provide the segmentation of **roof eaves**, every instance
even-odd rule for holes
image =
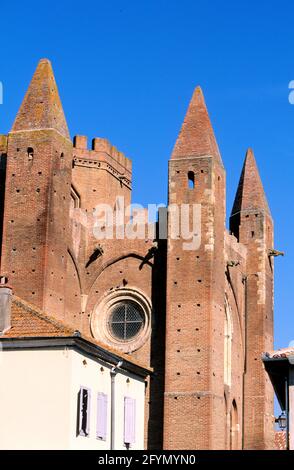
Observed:
[[[71,347],[89,355],[100,359],[113,365],[116,365],[122,361],[120,369],[125,370],[141,377],[146,377],[152,374],[153,370],[143,366],[126,358],[125,355],[121,355],[108,350],[84,338],[77,336],[73,336],[29,337],[22,337],[1,337],[0,342],[3,350],[32,349],[61,348],[59,347]]]

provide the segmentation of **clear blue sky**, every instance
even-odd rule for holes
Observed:
[[[9,130],[38,60],[43,57],[49,57],[53,64],[71,134],[107,137],[115,145],[133,159],[134,177],[133,201],[139,203],[166,202],[167,186],[167,162],[194,87],[198,84],[202,86],[227,172],[228,211],[230,211],[247,146],[253,147],[275,221],[275,248],[286,251],[286,256],[276,260],[275,335],[275,347],[287,346],[294,337],[294,301],[292,287],[294,256],[293,230],[294,220],[292,215],[294,158],[294,106],[288,103],[288,84],[294,77],[294,3],[289,1],[244,1],[150,0],[42,1],[10,2],[3,0],[1,4],[1,42],[0,79],[4,87],[4,103],[0,108],[0,132],[5,133]]]

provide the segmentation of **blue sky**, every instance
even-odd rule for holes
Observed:
[[[286,251],[286,257],[277,259],[275,269],[275,347],[287,346],[294,339],[292,281],[294,258],[292,203],[294,187],[293,181],[294,159],[294,106],[288,102],[288,84],[294,77],[294,34],[293,29],[294,3],[289,1],[244,1],[148,0],[44,1],[10,2],[3,0],[1,4],[1,40],[0,80],[4,87],[4,103],[0,108],[0,132],[5,133],[9,130],[38,60],[46,56],[52,61],[71,134],[85,134],[91,139],[96,136],[107,137],[115,145],[133,159],[134,180],[133,201],[139,203],[166,202],[167,188],[167,162],[194,88],[198,83],[202,86],[227,173],[228,213],[231,208],[247,146],[253,146],[275,222],[275,248]]]

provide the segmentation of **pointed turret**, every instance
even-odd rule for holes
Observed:
[[[214,134],[206,106],[203,94],[201,89],[198,85],[194,92],[191,100],[180,132],[172,153],[172,159],[186,158],[191,156],[195,157],[211,155],[215,157],[222,163],[218,146]]]
[[[8,138],[4,210],[3,237],[1,261],[1,268],[4,275],[10,278],[16,295],[42,309],[50,311],[55,315],[64,319],[65,311],[66,263],[70,225],[67,219],[70,210],[73,149],[50,62],[44,59],[39,62]],[[24,251],[26,255],[25,264],[33,269],[25,268],[21,256]],[[23,268],[27,274],[23,276]],[[13,228],[10,222],[13,218]],[[19,265],[19,269],[12,268]],[[21,249],[19,244],[21,239]]]
[[[50,129],[54,129],[66,138],[70,138],[68,129],[63,110],[58,91],[50,61],[46,59],[41,59],[38,65],[15,120],[12,128],[12,132],[28,130]]]
[[[264,190],[253,151],[250,147],[247,151],[235,199],[231,215],[231,217],[242,211],[261,210],[259,209],[266,211],[270,216],[270,211]]]
[[[166,311],[165,378],[164,411],[164,449],[214,449],[225,448],[225,415],[220,416],[215,413],[216,407],[224,408],[224,384],[222,376],[224,361],[223,333],[224,328],[225,252],[225,173],[206,107],[201,89],[197,87],[194,93],[172,155],[169,164],[169,192],[168,199],[169,207],[178,207],[182,225],[183,220],[181,208],[184,206],[189,209],[189,218],[185,225],[194,227],[189,242],[181,229],[175,237],[178,222],[169,210],[168,218]],[[200,209],[201,221],[195,215],[195,205]],[[219,371],[217,375],[212,371]]]
[[[243,389],[243,449],[272,449],[273,435],[272,415],[273,411],[273,396],[268,379],[262,365],[258,359],[263,351],[270,347],[273,343],[273,260],[270,255],[273,248],[273,222],[252,149],[248,149],[239,183],[230,221],[230,231],[247,250],[246,263],[242,269],[243,275],[245,307],[244,315],[245,360],[244,364]],[[252,434],[252,422],[255,429]]]

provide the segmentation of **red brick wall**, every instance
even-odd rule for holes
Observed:
[[[73,154],[74,158],[74,163],[72,179],[73,184],[81,196],[81,207],[86,211],[90,213],[95,209],[97,204],[108,204],[113,208],[117,196],[124,196],[126,206],[130,204],[131,170],[132,170],[131,161],[114,147],[105,139],[94,139],[92,144],[93,150],[88,150],[86,146],[86,141],[83,141],[83,147],[80,142],[81,136],[76,136],[74,141],[75,145]],[[122,177],[127,179],[119,179]]]
[[[54,130],[35,131],[11,133],[8,140],[8,149],[6,179],[2,268],[3,275],[7,275],[17,295],[41,308],[62,318],[64,313],[65,280],[68,239],[68,220],[70,193],[72,147],[70,142]],[[28,148],[33,148],[34,154],[32,160],[28,153]]]
[[[80,283],[79,274],[76,267],[72,257],[68,252],[67,257],[66,286],[65,297],[65,315],[67,322],[70,322],[77,330],[82,331],[82,305],[81,299],[82,293]]]
[[[1,255],[2,247],[3,225],[4,202],[5,194],[5,185],[6,173],[7,151],[7,136],[5,135],[0,135],[0,215],[1,213],[0,222],[0,267],[1,265],[1,260],[2,256]]]
[[[182,240],[168,240],[167,283],[166,356],[164,419],[164,448],[169,449],[191,449],[224,448],[224,438],[225,420],[223,412],[224,405],[223,366],[224,293],[224,263],[225,177],[223,168],[210,157],[171,160],[169,170],[169,203],[202,203],[201,245],[198,251],[183,251]],[[195,172],[195,189],[188,189],[188,171]]]
[[[247,313],[246,330],[246,363],[245,386],[245,407],[244,411],[245,429],[244,444],[246,449],[272,449],[274,436],[273,431],[273,390],[260,358],[262,352],[273,349],[273,259],[268,257],[268,250],[273,247],[273,226],[270,217],[261,210],[250,212],[241,213],[240,241],[248,247],[247,264],[247,296],[246,309]]]

